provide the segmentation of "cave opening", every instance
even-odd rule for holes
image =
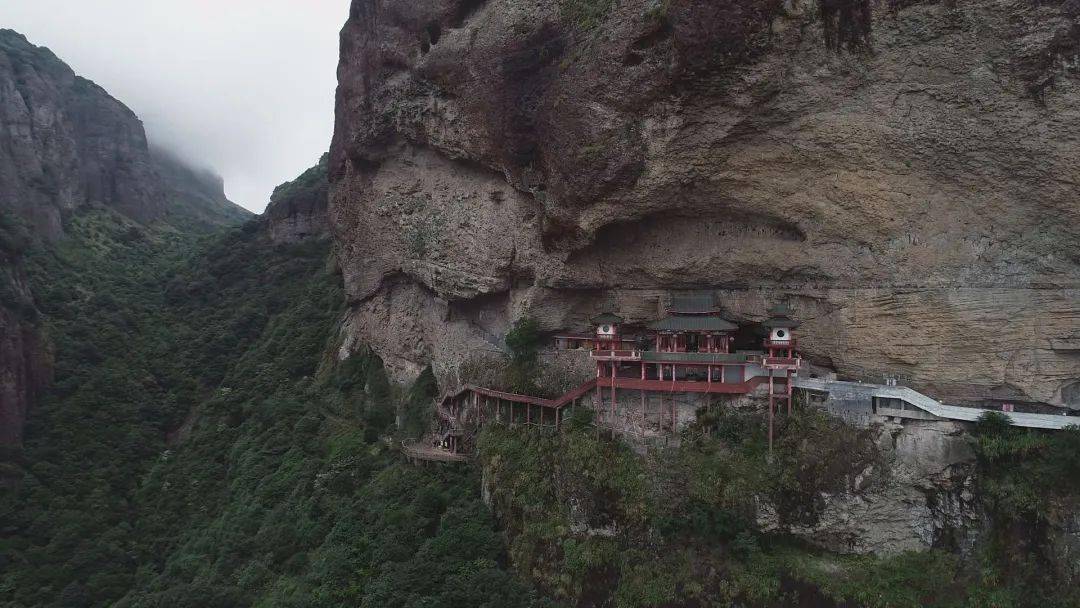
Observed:
[[[761,350],[763,340],[767,336],[767,332],[761,323],[748,323],[750,324],[741,325],[736,332],[732,335],[731,349],[732,353],[741,350]]]

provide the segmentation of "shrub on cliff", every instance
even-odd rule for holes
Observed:
[[[508,370],[508,381],[509,387],[512,392],[523,394],[537,394],[539,390],[537,382],[540,372],[538,356],[541,342],[541,337],[538,324],[534,319],[524,317],[516,320],[511,330],[506,334],[505,342],[510,352],[510,364]]]
[[[1055,433],[1015,427],[1004,413],[987,412],[977,422],[972,443],[977,459],[977,480],[980,498],[991,517],[990,541],[983,553],[988,582],[995,586],[1002,585],[1018,597],[1035,598],[1045,602],[1054,602],[1053,596],[1065,589],[1072,573],[1054,571],[1051,554],[1054,550],[1048,532],[1050,522],[1066,517],[1080,505],[1080,427],[1072,426]]]
[[[8,210],[4,209],[0,214],[0,254],[6,254],[13,257],[19,257],[31,244],[31,231],[24,221]]]

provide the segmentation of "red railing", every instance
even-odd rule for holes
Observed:
[[[796,358],[767,357],[763,359],[763,365],[767,367],[785,367],[798,368],[800,364],[800,359]]]
[[[767,348],[771,346],[779,348],[797,348],[797,341],[794,337],[788,340],[772,340],[767,338],[763,341],[763,345]]]
[[[611,359],[632,360],[637,361],[641,359],[641,351],[635,350],[596,350],[591,352],[591,357],[595,359]]]
[[[533,396],[517,394],[470,385],[466,385],[444,395],[436,408],[444,410],[446,401],[451,400],[467,392],[479,395],[522,404],[534,405],[547,408],[560,408],[594,388],[598,384],[595,378],[587,381],[578,387],[555,399],[547,399]]]
[[[657,392],[684,392],[734,394],[744,394],[752,392],[756,387],[767,381],[767,377],[759,376],[740,383],[732,383],[678,380],[666,380],[619,378],[598,378],[596,387],[603,388],[608,388],[612,387],[624,389],[645,390]]]

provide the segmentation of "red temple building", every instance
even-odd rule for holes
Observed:
[[[775,305],[761,326],[767,333],[759,349],[735,349],[735,335],[741,328],[724,317],[711,294],[675,296],[662,318],[630,331],[624,318],[609,312],[594,317],[592,335],[558,335],[555,340],[557,350],[583,350],[595,365],[595,377],[559,398],[547,399],[506,393],[482,387],[466,386],[455,389],[440,399],[437,409],[441,422],[442,445],[455,453],[466,450],[463,429],[481,425],[488,421],[560,425],[566,406],[591,404],[597,426],[621,433],[637,435],[643,438],[671,435],[692,422],[701,408],[723,401],[754,394],[769,399],[769,440],[771,446],[774,417],[778,411],[791,413],[793,380],[801,365],[794,333],[798,326],[786,304]]]
[[[739,326],[721,317],[721,311],[711,296],[675,296],[665,317],[647,325],[648,334],[634,341],[622,337],[622,319],[612,314],[597,316],[597,337],[592,343],[591,357],[596,362],[597,394],[595,400],[599,423],[625,430],[627,426],[636,426],[644,434],[646,428],[671,431],[680,428],[680,421],[689,422],[702,402],[701,394],[746,395],[767,384],[771,413],[778,408],[791,409],[792,378],[801,364],[793,333],[797,325],[785,304],[774,307],[763,325],[769,332],[761,350],[732,350],[733,337]],[[637,424],[621,415],[622,411],[639,417]]]

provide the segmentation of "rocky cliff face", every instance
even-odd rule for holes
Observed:
[[[7,476],[3,466],[22,444],[23,427],[29,405],[36,394],[47,382],[50,372],[49,355],[37,325],[37,313],[22,270],[17,258],[18,253],[0,246],[0,486]]]
[[[148,221],[160,216],[165,208],[161,187],[148,151],[145,133],[139,119],[125,106],[90,81],[75,75],[70,68],[45,48],[33,46],[23,36],[10,30],[0,30],[0,149],[0,205],[28,220],[38,233],[54,240],[62,234],[61,216],[83,204],[94,203],[110,206],[137,220]]]
[[[328,155],[323,155],[318,164],[304,172],[297,179],[278,186],[273,193],[262,220],[269,236],[274,242],[283,243],[297,242],[309,238],[320,238],[328,235],[327,216],[327,209],[329,185],[327,177]]]
[[[811,2],[590,0],[442,0],[420,3],[355,0],[342,39],[336,134],[332,150],[330,215],[352,307],[350,328],[357,337],[375,346],[399,377],[408,378],[429,361],[444,369],[497,340],[515,315],[530,314],[549,330],[583,329],[588,315],[613,306],[635,323],[656,317],[657,300],[671,289],[716,289],[734,321],[759,322],[772,300],[788,299],[804,322],[800,344],[815,361],[856,377],[899,372],[915,386],[949,400],[1013,399],[1080,408],[1080,166],[1075,161],[1080,128],[1080,5],[1076,1],[972,0],[875,5],[868,21],[822,20]]]
[[[228,200],[224,188],[224,179],[210,169],[192,167],[170,151],[152,146],[150,151],[155,171],[161,181],[167,204],[165,218],[179,218],[180,222],[193,223],[203,229],[239,223],[251,217],[251,213]]]
[[[820,494],[820,514],[811,522],[782,522],[772,505],[762,504],[757,521],[764,530],[784,532],[826,549],[842,553],[871,553],[881,555],[940,548],[971,555],[985,518],[975,494],[974,459],[965,428],[959,423],[934,421],[908,421],[905,425],[893,422],[873,427],[880,458],[849,479],[844,491]]]

